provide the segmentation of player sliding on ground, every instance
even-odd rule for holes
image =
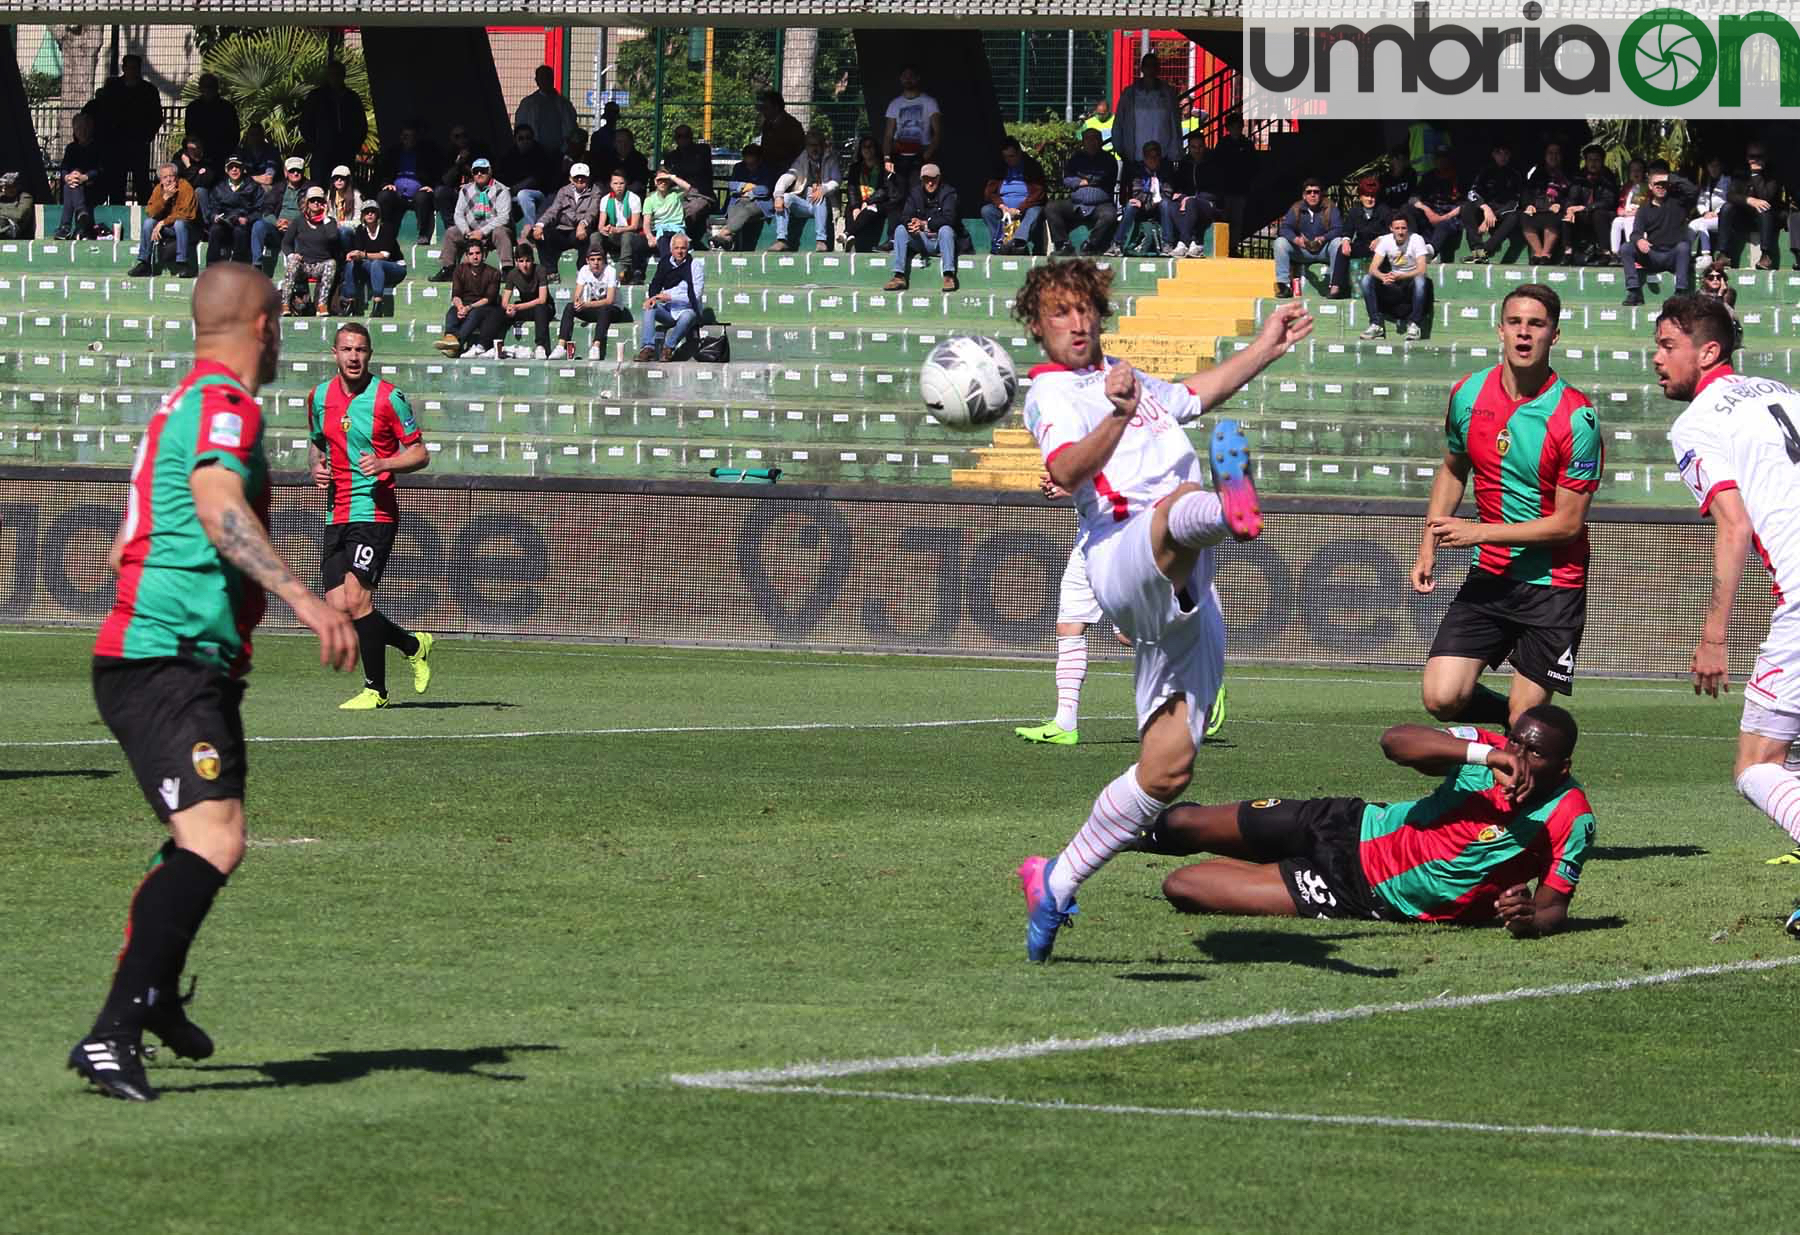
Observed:
[[[1105,615],[1134,645],[1134,680],[1140,759],[1101,791],[1086,822],[1058,858],[1029,857],[1017,870],[1028,910],[1027,959],[1048,961],[1058,932],[1074,911],[1077,887],[1154,822],[1186,789],[1224,665],[1224,627],[1214,587],[1214,546],[1228,536],[1245,542],[1260,534],[1262,521],[1245,440],[1234,421],[1218,420],[1209,438],[1213,489],[1203,487],[1200,462],[1183,426],[1228,397],[1311,333],[1313,321],[1297,303],[1276,309],[1252,345],[1215,367],[1173,383],[1138,374],[1129,363],[1102,356],[1101,325],[1110,314],[1111,273],[1083,260],[1034,267],[1015,301],[1014,312],[1039,340],[1050,363],[1035,368],[1024,414],[1053,482],[1074,495],[1080,519],[1078,543],[1087,560],[1090,585]]]
[[[1735,373],[1730,364],[1734,322],[1723,301],[1695,294],[1669,297],[1658,317],[1653,366],[1666,397],[1690,403],[1673,424],[1669,437],[1682,478],[1715,528],[1713,594],[1691,665],[1694,689],[1714,697],[1728,688],[1727,641],[1730,617],[1749,549],[1754,544],[1770,572],[1776,608],[1745,690],[1734,774],[1737,789],[1800,845],[1800,776],[1784,765],[1800,733],[1800,597],[1787,593],[1800,585],[1800,392],[1777,380]],[[1800,908],[1787,919],[1787,932],[1800,939]]]
[[[394,386],[371,375],[372,339],[361,323],[347,322],[338,328],[332,350],[338,373],[311,390],[308,399],[311,473],[316,486],[326,494],[327,522],[320,569],[328,603],[351,618],[359,638],[365,687],[340,706],[340,710],[368,710],[387,707],[386,648],[394,646],[412,663],[415,693],[424,693],[431,679],[433,635],[403,630],[374,607],[373,595],[385,571],[398,528],[399,512],[393,476],[426,468],[431,458],[406,397]]]
[[[1163,881],[1164,896],[1181,912],[1470,923],[1500,919],[1516,937],[1546,935],[1561,929],[1595,831],[1591,806],[1569,770],[1578,728],[1567,710],[1546,703],[1516,717],[1509,737],[1465,726],[1446,731],[1415,725],[1393,726],[1382,735],[1382,752],[1393,762],[1445,779],[1430,796],[1416,801],[1376,804],[1359,798],[1266,799],[1208,806],[1184,804],[1173,807],[1149,830],[1140,848],[1174,856],[1205,852],[1223,856],[1176,870]]]

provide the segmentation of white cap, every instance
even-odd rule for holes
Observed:
[[[351,174],[348,166],[340,164],[333,168],[331,174],[332,177],[342,176],[348,178]]]
[[[589,165],[584,162],[577,162],[572,165],[570,169],[570,173],[571,178],[578,176],[589,177],[591,173]]]

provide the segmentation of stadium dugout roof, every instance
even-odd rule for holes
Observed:
[[[1235,27],[1241,18],[1241,0],[827,0],[558,0],[490,6],[459,0],[74,0],[67,4],[34,0],[0,0],[0,13],[27,22],[365,26],[370,25],[468,25],[779,26],[1066,28],[1158,27],[1163,28]]]

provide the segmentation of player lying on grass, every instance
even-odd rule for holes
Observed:
[[[1430,796],[1412,802],[1376,803],[1357,798],[1263,799],[1217,805],[1180,804],[1167,811],[1148,831],[1138,847],[1161,854],[1214,853],[1220,857],[1176,870],[1163,883],[1164,896],[1181,912],[1470,923],[1500,919],[1516,937],[1547,935],[1561,929],[1594,833],[1593,810],[1569,768],[1578,728],[1567,710],[1544,703],[1518,717],[1508,737],[1463,726],[1447,731],[1416,725],[1395,725],[1382,735],[1382,750],[1390,760],[1444,780]]]

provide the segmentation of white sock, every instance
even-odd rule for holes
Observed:
[[[1741,794],[1765,813],[1800,845],[1800,777],[1780,766],[1770,763],[1757,763],[1748,768],[1737,778],[1736,786]]]
[[[1088,649],[1085,635],[1058,636],[1058,652],[1056,666],[1056,680],[1058,700],[1054,723],[1066,732],[1077,729],[1080,697],[1088,665]]]
[[[1168,526],[1173,539],[1185,548],[1196,549],[1205,548],[1221,542],[1228,533],[1221,502],[1215,493],[1203,490],[1185,493],[1171,507]]]
[[[1105,788],[1097,798],[1087,821],[1058,858],[1048,878],[1049,889],[1059,908],[1065,908],[1074,898],[1079,885],[1115,855],[1131,846],[1141,829],[1148,828],[1166,808],[1165,804],[1147,795],[1138,784],[1135,763]]]

